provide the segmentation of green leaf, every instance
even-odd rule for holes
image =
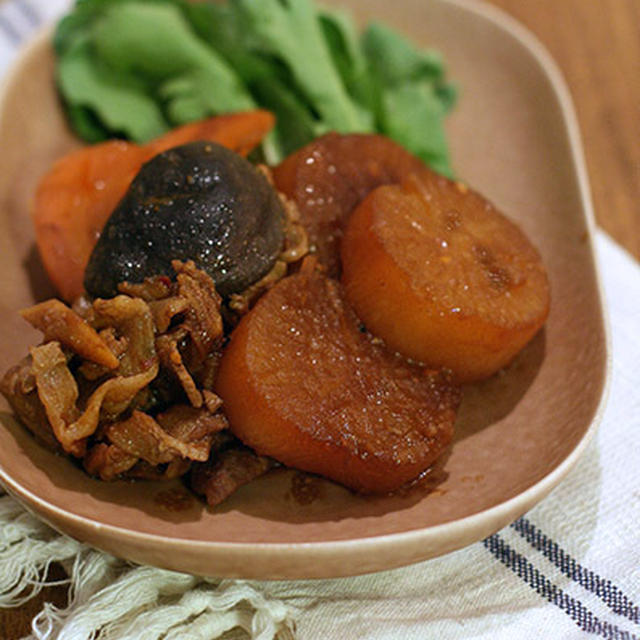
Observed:
[[[271,164],[276,164],[292,151],[312,140],[324,126],[319,118],[313,106],[299,88],[288,67],[275,57],[260,50],[251,50],[246,44],[245,22],[238,8],[227,4],[216,4],[200,3],[189,7],[187,13],[199,35],[207,40],[232,67],[246,85],[258,105],[271,111],[276,117],[276,126],[263,143],[264,158]]]
[[[81,138],[90,143],[96,143],[105,141],[111,137],[109,131],[103,127],[99,119],[93,111],[86,107],[68,104],[66,111],[67,115],[72,127]]]
[[[347,90],[360,106],[371,112],[375,112],[377,97],[374,83],[370,71],[367,59],[361,46],[356,26],[350,14],[343,11],[334,9],[330,11],[325,9],[319,16],[321,26],[335,66],[338,71]]]
[[[380,98],[377,104],[377,121],[381,131],[414,153],[433,169],[449,177],[453,177],[443,119],[455,103],[456,89],[447,81],[442,57],[436,52],[418,49],[407,39],[389,27],[380,23],[371,23],[363,34],[362,44],[374,76]]]
[[[221,113],[263,107],[276,115],[276,126],[264,142],[263,154],[271,164],[330,129],[340,132],[380,132],[390,136],[438,170],[451,176],[443,119],[456,100],[456,88],[448,82],[440,54],[420,49],[388,26],[374,22],[360,36],[350,15],[338,9],[318,9],[311,0],[240,0],[192,2],[185,0],[78,0],[72,12],[58,23],[54,39],[58,60],[58,82],[72,127],[84,138],[91,141],[117,135],[143,142],[172,126]]]
[[[192,30],[182,10],[182,3],[168,0],[84,0],[78,4],[74,12],[59,23],[55,38],[58,55],[58,76],[61,93],[68,104],[68,113],[73,113],[80,135],[94,137],[85,120],[80,118],[78,108],[87,109],[97,117],[104,129],[140,142],[145,141],[162,133],[171,126],[217,114],[254,108],[255,104],[245,86],[227,63]]]
[[[79,42],[59,60],[57,70],[57,80],[60,88],[70,106],[75,110],[76,118],[80,107],[84,108],[95,114],[108,130],[119,134],[136,141],[146,141],[167,131],[169,127],[155,100],[145,92],[143,86],[133,78],[116,73],[100,64],[92,54],[88,42]],[[87,121],[83,118],[77,121],[86,126]],[[88,129],[84,125],[81,130],[86,134]]]
[[[436,171],[448,177],[454,177],[450,164],[448,146],[444,128],[444,113],[442,103],[429,83],[423,82],[406,83],[385,90],[383,95],[384,121],[383,132],[397,142],[410,150]]]
[[[306,98],[329,128],[342,132],[357,131],[371,131],[373,123],[370,115],[363,112],[350,97],[334,64],[322,31],[315,7],[310,0],[230,0],[230,6],[238,11],[245,25],[246,45],[252,50],[259,50],[277,58],[289,69],[298,89]]]
[[[319,134],[320,124],[309,109],[282,83],[265,78],[254,82],[254,93],[259,103],[274,113],[276,117],[276,127],[268,136],[264,146],[265,157],[269,164],[277,164],[293,151],[303,146]]]
[[[137,75],[157,84],[159,96],[166,101],[169,120],[177,124],[183,122],[175,117],[201,118],[219,113],[251,109],[255,104],[241,81],[225,60],[196,36],[178,7],[166,5],[130,3],[117,6],[105,13],[94,29],[94,45],[100,58],[113,69]]]
[[[382,23],[372,22],[363,33],[362,42],[368,59],[376,74],[384,85],[389,86],[400,84],[407,81],[423,79],[435,82],[442,80],[444,76],[444,65],[441,55],[434,51],[418,49],[405,37]]]

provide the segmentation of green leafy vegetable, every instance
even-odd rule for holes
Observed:
[[[216,49],[229,63],[244,82],[258,104],[276,114],[277,126],[263,143],[263,151],[267,162],[274,164],[293,151],[328,129],[315,113],[312,107],[297,90],[290,71],[277,59],[249,49],[245,44],[246,28],[245,20],[238,10],[230,4],[197,3],[187,6],[188,14],[197,32],[205,41],[215,43]]]
[[[117,72],[107,66],[100,64],[93,64],[88,42],[79,41],[72,46],[60,60],[58,67],[58,77],[59,87],[69,105],[78,110],[70,112],[71,119],[76,128],[82,127],[81,133],[92,142],[107,138],[110,132],[116,132],[135,140],[146,140],[162,134],[168,127],[159,105],[146,90],[144,85],[134,76]]]
[[[408,41],[385,25],[378,23],[371,23],[363,35],[363,46],[374,74],[379,93],[378,118],[380,131],[414,152],[435,170],[446,175],[452,175],[444,126],[444,117],[455,103],[455,92],[452,86],[446,82],[442,57],[436,52],[418,50]]]
[[[72,12],[58,23],[54,43],[58,57],[57,78],[70,121],[78,135],[91,142],[115,136],[144,142],[177,125],[216,114],[262,107],[275,113],[278,125],[262,145],[267,162],[275,163],[316,136],[331,130],[342,132],[381,132],[395,139],[442,173],[452,175],[443,123],[454,102],[456,93],[446,78],[442,58],[435,52],[420,50],[389,27],[373,23],[360,35],[349,15],[339,10],[318,9],[311,0],[228,0],[225,4],[214,2],[191,3],[186,0],[78,0]]]
[[[359,35],[351,16],[343,11],[335,10],[329,11],[325,10],[320,15],[320,22],[332,55],[333,61],[348,92],[360,106],[360,108],[367,110],[375,120],[376,108],[376,89],[373,82],[373,77],[363,48],[360,44]]]
[[[172,126],[214,114],[255,108],[255,103],[237,75],[215,51],[196,36],[178,4],[158,1],[106,2],[102,0],[85,0],[78,5],[82,12],[81,18],[66,24],[62,22],[55,41],[59,53],[58,76],[59,85],[68,104],[83,107],[96,115],[106,130],[139,141],[146,141],[163,133]]]
[[[352,131],[370,130],[372,126],[371,115],[357,108],[347,92],[334,65],[314,7],[309,0],[293,0],[287,3],[276,0],[234,0],[231,5],[237,8],[243,21],[248,45],[251,49],[269,54],[282,61],[290,71],[299,89],[314,107],[328,128],[343,132]]]

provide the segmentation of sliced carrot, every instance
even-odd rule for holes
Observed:
[[[142,146],[122,141],[111,141],[78,150],[58,160],[40,182],[35,195],[32,214],[38,250],[49,277],[63,299],[71,301],[82,293],[84,272],[89,257],[107,219],[127,190],[131,182],[143,164],[162,151],[195,140],[212,140],[244,155],[257,145],[273,126],[274,118],[268,111],[256,110],[220,116],[182,126]]]
[[[264,137],[273,127],[275,123],[274,117],[270,112],[262,110],[255,110],[248,112],[236,113],[223,115],[184,125],[175,129],[147,144],[144,148],[150,148],[151,152],[150,157],[170,148],[196,140],[212,140],[237,152],[242,155],[246,155],[259,144]]]

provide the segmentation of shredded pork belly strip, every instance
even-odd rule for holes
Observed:
[[[123,283],[114,299],[78,300],[72,308],[54,299],[24,310],[23,317],[43,333],[44,341],[0,380],[0,391],[7,397],[14,411],[37,438],[51,448],[81,459],[86,472],[108,482],[122,478],[166,480],[184,476],[196,465],[190,480],[211,506],[219,503],[234,490],[269,470],[275,463],[246,449],[230,434],[221,398],[212,391],[224,341],[224,325],[221,313],[222,301],[211,278],[191,262],[174,261],[175,282],[164,276],[149,278],[140,284]],[[286,274],[286,263],[278,260],[276,267],[250,292],[253,299]]]
[[[85,359],[113,370],[118,367],[119,363],[117,358],[103,339],[89,324],[71,309],[58,300],[52,299],[26,309],[21,312],[22,317],[34,327],[43,333],[45,342],[56,340]]]
[[[231,448],[222,452],[205,463],[194,466],[190,480],[191,487],[194,492],[205,497],[208,505],[212,507],[219,504],[242,486],[263,475],[278,464],[268,457],[260,456],[246,448]]]
[[[180,352],[177,345],[177,341],[168,335],[164,335],[157,338],[156,342],[157,350],[162,365],[173,373],[179,381],[191,405],[198,408],[202,406],[203,402],[203,397],[200,391],[198,390],[195,382],[184,363]]]

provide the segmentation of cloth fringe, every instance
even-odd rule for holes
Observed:
[[[68,574],[69,600],[67,608],[59,608],[47,602],[32,622],[32,633],[27,640],[214,640],[236,629],[237,636],[257,640],[291,640],[295,638],[294,609],[280,600],[269,598],[256,586],[244,581],[212,580],[160,569],[134,565],[93,549],[56,532],[27,512],[9,496],[0,496],[0,607],[19,607],[52,583],[45,578],[51,563],[60,563]]]

